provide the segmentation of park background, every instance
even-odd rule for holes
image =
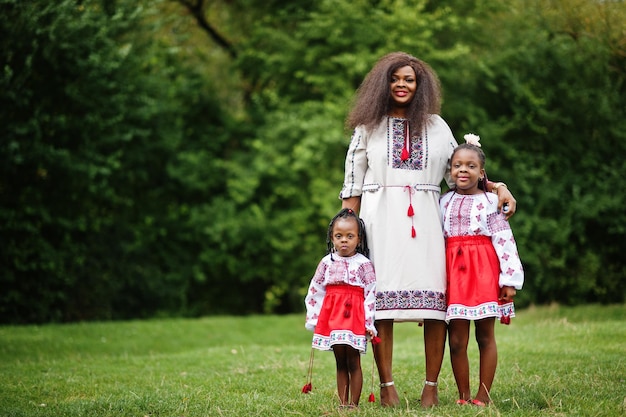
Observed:
[[[228,315],[299,313],[308,281],[325,249],[326,224],[341,206],[338,199],[349,135],[343,123],[355,90],[379,56],[399,49],[427,61],[439,75],[443,89],[442,115],[458,139],[468,132],[479,134],[488,158],[489,178],[506,182],[519,203],[511,223],[526,272],[526,284],[517,299],[518,307],[555,303],[566,305],[623,303],[626,297],[626,209],[623,177],[626,170],[626,4],[622,1],[562,0],[215,0],[0,0],[0,288],[0,322],[17,324]]]

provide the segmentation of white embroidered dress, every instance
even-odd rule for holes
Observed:
[[[339,198],[361,196],[360,216],[365,222],[371,259],[376,269],[377,282],[376,319],[393,319],[397,321],[422,321],[426,319],[445,320],[446,306],[445,293],[446,289],[445,250],[439,206],[440,186],[444,177],[450,185],[449,168],[449,159],[457,144],[446,122],[439,115],[432,115],[424,132],[411,132],[409,159],[401,160],[402,149],[405,145],[406,119],[386,117],[375,130],[367,131],[363,126],[355,128],[346,157],[344,185]],[[409,216],[409,206],[413,206],[414,216]],[[412,238],[413,227],[416,234]]]

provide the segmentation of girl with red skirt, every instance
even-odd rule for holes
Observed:
[[[376,279],[373,266],[367,257],[368,253],[363,221],[350,209],[343,209],[332,220],[329,226],[327,241],[329,252],[320,262],[311,281],[305,301],[307,311],[305,328],[314,332],[312,347],[319,350],[334,351],[337,368],[337,387],[341,406],[358,406],[363,382],[360,355],[365,353],[368,339],[377,335],[374,325]]]
[[[491,402],[490,391],[495,375],[497,363],[497,350],[494,332],[494,324],[496,318],[507,325],[515,314],[513,298],[517,291],[522,288],[524,275],[513,234],[504,213],[500,213],[497,208],[497,198],[490,196],[485,192],[486,176],[484,168],[485,156],[475,135],[465,135],[468,143],[457,146],[451,158],[451,174],[456,186],[441,198],[440,205],[442,211],[446,244],[447,306],[446,320],[448,324],[449,342],[452,366],[459,393],[457,404],[471,404],[483,406]],[[471,321],[475,322],[475,329],[480,355],[480,383],[476,394],[472,399],[470,390],[469,365],[467,350]],[[505,184],[496,184],[496,188]]]

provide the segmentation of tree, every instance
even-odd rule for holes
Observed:
[[[17,322],[148,316],[162,310],[173,311],[184,308],[189,284],[184,267],[194,255],[184,250],[189,237],[179,232],[181,218],[186,219],[186,207],[199,197],[192,192],[201,188],[206,194],[222,188],[219,161],[228,137],[221,126],[228,123],[203,77],[180,63],[180,52],[152,38],[162,20],[151,20],[156,10],[134,2],[121,2],[104,10],[99,1],[64,1],[50,6],[29,2],[2,0],[2,50],[6,52],[2,80],[1,144],[0,231],[3,243],[0,253],[2,292],[0,302],[1,320]],[[195,170],[194,164],[202,164],[195,177],[181,179],[181,172]],[[216,177],[199,184],[192,182],[202,173]],[[212,127],[199,131],[199,125],[208,121]]]
[[[249,35],[234,46],[238,51],[236,63],[248,91],[249,136],[241,152],[228,161],[230,198],[233,203],[211,230],[224,228],[223,234],[212,232],[210,236],[220,236],[221,255],[212,256],[223,272],[212,277],[218,280],[225,275],[234,276],[244,288],[258,283],[264,312],[301,310],[304,291],[317,262],[325,249],[325,237],[328,221],[340,208],[338,195],[343,179],[343,164],[350,134],[343,129],[343,122],[351,97],[366,73],[380,56],[393,50],[419,51],[423,59],[445,63],[456,56],[456,47],[437,50],[432,40],[437,32],[447,30],[455,22],[447,11],[424,12],[424,1],[390,1],[373,8],[370,1],[340,2],[327,0],[308,4],[306,9],[296,2],[288,14],[277,9],[247,27]],[[232,269],[225,269],[234,253],[239,255],[236,264],[230,263]],[[228,221],[229,213],[235,213],[238,222]],[[204,291],[210,293],[212,283],[208,280]],[[405,35],[410,26],[412,36]]]
[[[497,7],[490,3],[489,10],[475,10],[473,23],[466,31],[477,40],[463,62],[463,76],[446,78],[453,93],[448,109],[458,121],[457,131],[474,131],[483,135],[489,162],[488,171],[493,178],[506,179],[519,201],[519,212],[512,221],[527,274],[526,290],[520,296],[528,302],[623,302],[626,296],[623,280],[626,265],[619,255],[625,248],[623,238],[626,225],[623,213],[624,195],[615,188],[625,167],[623,159],[614,157],[626,151],[624,46],[625,34],[621,23],[626,15],[624,2],[596,2],[581,0],[542,2],[506,2]]]

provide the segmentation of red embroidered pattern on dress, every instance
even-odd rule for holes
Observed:
[[[427,164],[427,130],[423,136],[418,136],[411,134],[410,143],[410,149],[409,158],[403,161],[401,158],[402,150],[405,145],[405,137],[406,119],[390,118],[391,128],[387,135],[391,134],[391,138],[388,137],[388,160],[393,168],[413,170],[422,170],[426,168]]]
[[[450,214],[450,234],[453,236],[467,236],[470,225],[470,214],[473,203],[473,200],[471,196],[464,196],[460,198],[455,198],[451,201]]]
[[[385,291],[376,293],[376,311],[391,310],[405,310],[422,309],[440,311],[446,312],[447,307],[445,293],[438,291],[408,290],[402,291]]]
[[[328,271],[328,278],[327,285],[338,284],[344,283],[346,278],[348,277],[349,272],[348,261],[341,259],[336,259],[331,264]]]
[[[376,279],[373,266],[371,263],[366,263],[359,265],[357,275],[361,276],[363,281],[362,283],[366,286],[374,282],[375,282]]]
[[[489,232],[492,235],[504,230],[509,230],[510,226],[503,215],[498,213],[492,213],[487,216],[487,224]]]

